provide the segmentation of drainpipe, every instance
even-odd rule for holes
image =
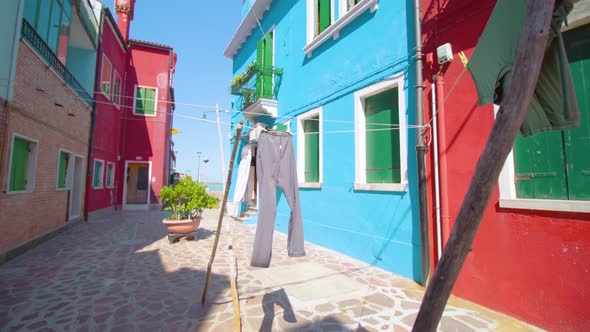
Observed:
[[[99,77],[100,65],[102,58],[99,60],[98,56],[102,54],[102,29],[99,29],[97,44],[97,48],[95,66],[95,76],[93,92],[93,96],[90,127],[89,131],[88,148],[87,154],[86,187],[84,203],[84,221],[88,222],[89,210],[88,206],[89,198],[89,193],[92,186],[92,152],[96,113],[96,101],[97,95],[96,91],[99,91],[100,88],[97,77]],[[103,24],[104,16],[104,9],[101,9],[100,24]]]
[[[440,260],[442,251],[442,236],[440,198],[440,184],[439,157],[437,111],[436,105],[437,99],[436,88],[435,84],[436,76],[433,76],[433,82],[431,85],[431,103],[433,131],[432,134],[433,156],[434,172],[435,196],[436,224],[436,233],[437,255],[437,264]]]
[[[446,122],[444,114],[444,78],[441,76],[436,76],[436,85],[437,111],[440,116],[438,118],[438,124],[441,129],[438,134],[438,141],[442,151],[439,156],[440,170],[440,185],[441,207],[441,226],[443,249],[447,242],[450,234],[449,196],[448,193],[448,178],[447,155],[447,142],[445,130],[446,126]]]
[[[427,147],[424,141],[424,131],[423,100],[423,89],[424,91],[422,71],[423,67],[422,62],[422,50],[420,8],[420,0],[414,0],[415,8],[414,12],[415,16],[415,32],[416,54],[416,123],[418,128],[416,131],[416,146],[418,174],[419,196],[421,248],[422,268],[422,285],[426,285],[428,281],[430,274],[429,243],[428,206],[426,182],[425,155]]]

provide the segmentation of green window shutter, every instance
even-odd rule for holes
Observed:
[[[99,187],[100,185],[101,170],[102,171],[101,163],[95,160],[94,165],[93,183],[93,187]]]
[[[517,198],[524,198],[547,199],[568,199],[564,161],[563,140],[561,131],[551,131],[549,132],[542,132],[530,137],[524,138],[519,134],[515,142],[514,149],[515,175]]]
[[[305,135],[304,143],[305,141],[304,170],[304,176],[305,182],[319,182],[319,115],[303,121],[303,128]]]
[[[398,89],[394,88],[370,97],[366,98],[365,103],[366,139],[366,179],[367,183],[401,183],[400,143],[400,132],[397,127],[392,130],[383,130],[399,125],[399,116]]]
[[[12,152],[11,169],[9,185],[9,191],[27,190],[27,171],[28,167],[31,144],[30,142],[17,138],[15,138],[13,144]]]
[[[65,152],[61,151],[59,156],[58,175],[58,182],[57,184],[59,189],[63,188],[66,188],[66,178],[68,159],[68,154]]]
[[[107,186],[112,186],[113,183],[112,183],[111,179],[113,170],[113,166],[108,164],[107,163],[106,178],[106,182]]]
[[[277,124],[274,129],[279,132],[287,132],[288,128],[288,125],[286,124]]]
[[[145,88],[137,87],[136,93],[135,108],[135,113],[140,114],[144,114],[144,108],[145,100],[144,102],[145,94]]]
[[[262,72],[263,78],[263,87],[262,94],[263,98],[271,99],[273,96],[273,77],[272,73],[273,59],[273,32],[269,32],[264,39],[264,51],[263,60],[264,60]]]
[[[256,62],[261,71],[264,65],[264,44],[265,46],[264,39],[263,40],[259,40],[257,43],[257,53]],[[255,99],[257,100],[262,97],[263,83],[263,76],[259,72],[256,76],[256,90]]]
[[[148,115],[153,115],[155,114],[156,106],[156,90],[151,88],[145,88],[144,113]]]
[[[318,35],[324,31],[325,29],[331,25],[331,0],[318,0],[318,30],[317,35]]]
[[[574,200],[590,200],[590,155],[589,151],[590,143],[590,26],[587,25],[567,32],[565,32],[564,37],[573,80],[580,113],[580,127],[575,129],[568,130],[564,132],[564,141],[567,164],[568,185],[569,199]]]

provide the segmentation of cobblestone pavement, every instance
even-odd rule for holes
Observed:
[[[229,243],[238,262],[238,283],[243,331],[408,331],[413,324],[424,290],[413,282],[324,248],[306,243],[307,257],[291,258],[286,256],[286,234],[275,233],[271,268],[265,269],[249,267],[249,261],[255,227],[225,219],[206,304],[200,303],[207,265],[214,241],[218,210],[207,210],[195,241],[181,239],[178,243],[168,244],[161,211],[130,212],[120,213],[76,226],[55,238],[0,266],[0,331],[231,331],[235,328],[230,288]],[[534,327],[457,298],[451,298],[439,327],[443,331],[539,331]]]

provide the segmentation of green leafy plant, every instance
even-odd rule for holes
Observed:
[[[203,209],[216,207],[217,199],[207,193],[206,187],[197,183],[190,178],[186,177],[173,187],[163,187],[160,193],[160,197],[164,202],[163,209],[168,210],[172,212],[172,218],[179,220],[184,219],[194,219],[199,218]]]
[[[244,104],[245,106],[250,104],[254,102],[255,100],[255,91],[251,89],[244,89],[243,93],[242,93]]]

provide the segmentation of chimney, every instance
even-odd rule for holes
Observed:
[[[117,24],[120,31],[126,41],[128,41],[129,37],[130,24],[133,19],[134,8],[135,4],[135,0],[116,0],[115,5],[115,9],[118,15],[117,20]]]

